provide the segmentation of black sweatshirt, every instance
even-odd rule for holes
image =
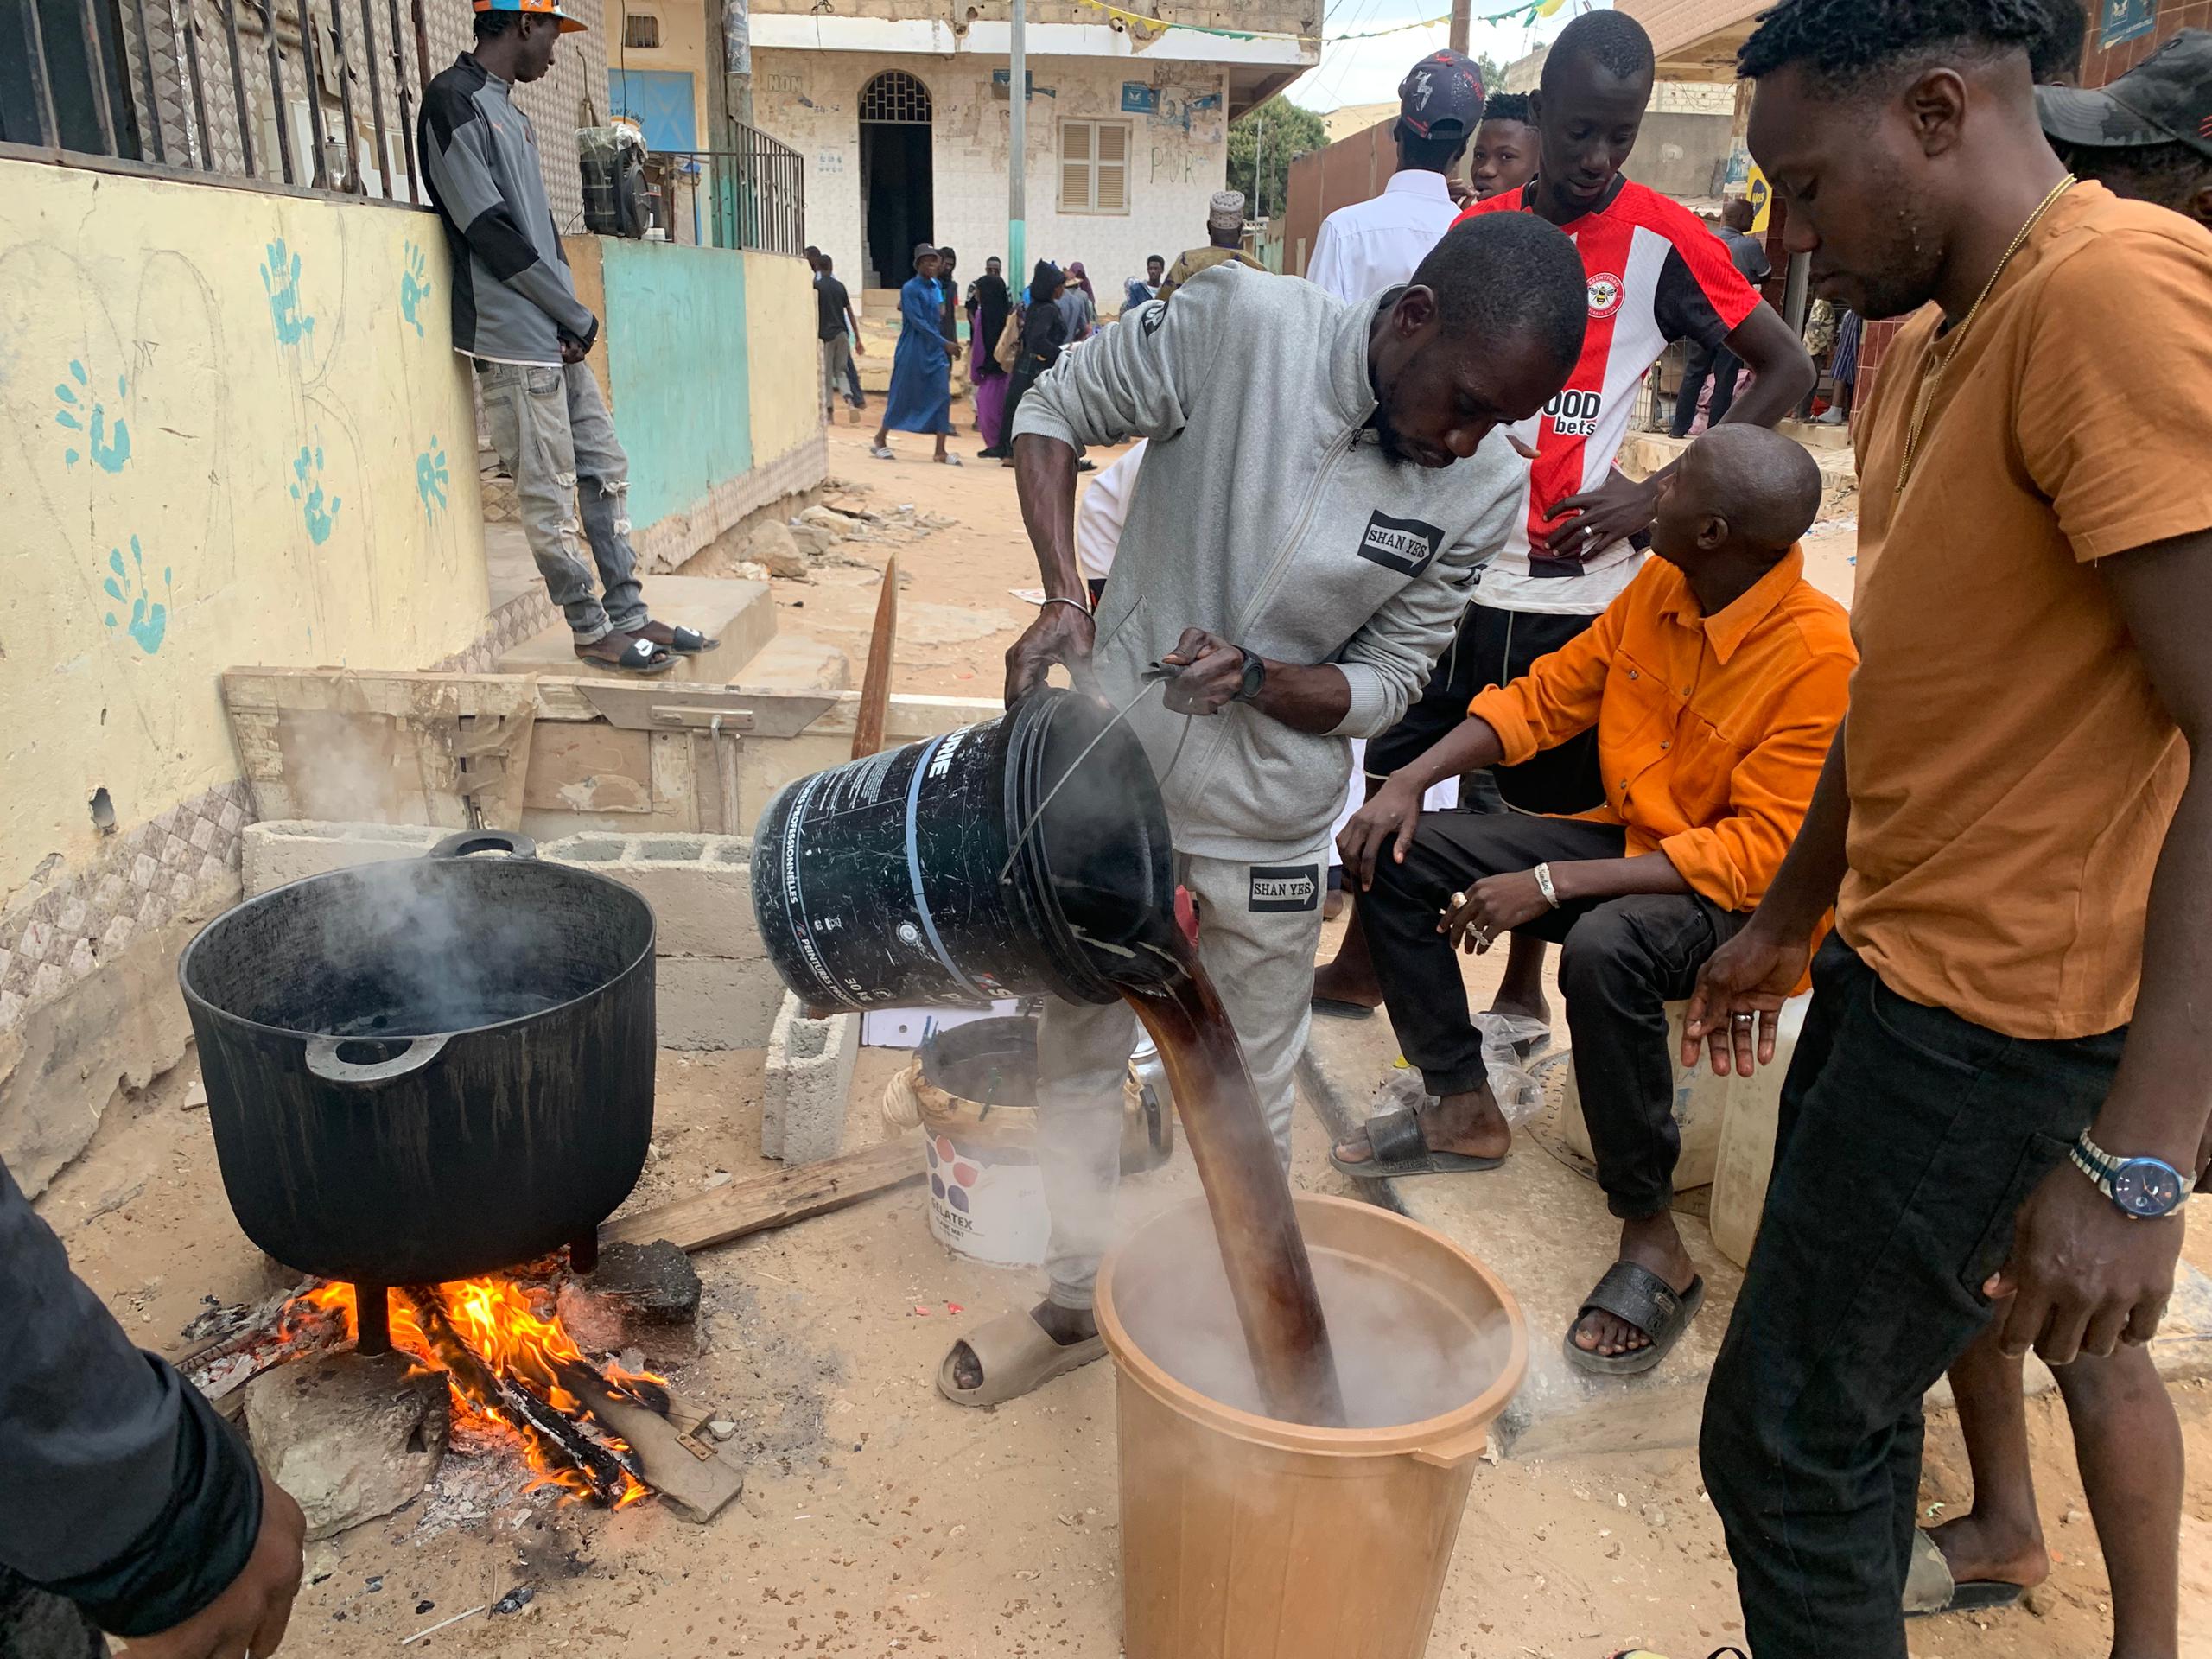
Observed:
[[[260,1529],[261,1494],[257,1471],[243,1442],[201,1396],[163,1361],[137,1350],[97,1297],[71,1272],[62,1247],[0,1163],[0,1565],[77,1602],[105,1630],[127,1638],[161,1631],[194,1615],[215,1599],[243,1570]]]

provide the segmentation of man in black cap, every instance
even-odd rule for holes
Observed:
[[[2212,226],[2212,32],[2185,29],[2133,70],[2101,89],[2046,86],[2037,87],[2037,112],[2044,134],[2078,177],[2101,182],[2118,195],[2152,202]]]
[[[1392,133],[1397,147],[1396,170],[1378,196],[1338,209],[1324,219],[1306,274],[1309,280],[1346,302],[1356,302],[1405,283],[1456,218],[1459,211],[1449,191],[1446,177],[1465,150],[1484,111],[1484,90],[1479,66],[1459,53],[1444,49],[1424,58],[1409,71],[1400,86],[1400,114]]]

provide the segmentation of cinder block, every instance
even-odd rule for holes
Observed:
[[[248,825],[242,833],[243,892],[248,899],[304,878],[368,863],[421,856],[453,831],[435,827],[301,821],[271,821]]]
[[[766,1055],[762,1129],[763,1154],[797,1165],[836,1156],[842,1147],[847,1109],[857,1055],[860,1020],[854,1014],[840,1014],[819,1020],[808,1017],[796,997],[785,994],[777,1014]]]
[[[657,1034],[659,1046],[671,1049],[715,1050],[760,1047],[770,1042],[784,987],[765,957],[751,961],[727,958],[662,956],[656,959]]]
[[[752,909],[748,838],[706,835],[664,834],[625,838],[588,833],[544,844],[540,856],[587,868],[625,883],[640,893],[655,911],[658,954],[663,957],[695,957],[760,962],[764,956]]]

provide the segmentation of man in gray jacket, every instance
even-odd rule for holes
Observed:
[[[417,151],[450,251],[454,347],[474,362],[490,436],[516,486],[523,530],[551,598],[564,611],[578,657],[596,667],[650,674],[673,667],[676,653],[698,653],[712,644],[696,631],[651,620],[636,574],[626,510],[628,466],[598,385],[584,360],[599,334],[599,320],[577,299],[543,180],[533,126],[510,96],[511,85],[537,80],[549,72],[559,33],[585,27],[561,12],[556,0],[474,0],[476,46],[423,88]],[[580,482],[582,525],[604,589],[598,594],[576,543]]]
[[[1161,694],[1135,700],[1128,717],[1160,779],[1182,880],[1200,907],[1199,952],[1233,1021],[1282,1157],[1287,1161],[1295,1059],[1304,1045],[1332,824],[1350,778],[1349,739],[1388,731],[1417,696],[1464,609],[1476,570],[1504,541],[1526,474],[1500,428],[1531,416],[1563,385],[1581,350],[1587,289],[1572,242],[1532,215],[1490,215],[1446,234],[1403,287],[1351,304],[1304,282],[1224,266],[1143,307],[1039,380],[1014,423],[1019,493],[1049,598],[1008,657],[1007,703],[1039,687],[1055,662],[1118,708],[1132,703],[1153,662],[1182,667]],[[1052,1002],[1039,1030],[1039,1160],[1052,1218],[1046,1303],[981,1326],[946,1356],[938,1382],[958,1404],[991,1405],[1098,1355],[1090,1300],[1118,1172],[1122,1076],[1135,1031],[1128,1008]],[[1073,537],[1077,445],[1118,443],[1135,435],[1151,439],[1101,611],[1090,612]]]

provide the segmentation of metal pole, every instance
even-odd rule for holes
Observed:
[[[345,128],[346,168],[340,188],[350,194],[365,194],[358,158],[359,129],[354,113],[351,92],[351,73],[342,17],[344,0],[331,0],[332,54],[339,79],[342,123]]]
[[[289,185],[297,183],[287,111],[284,100],[281,49],[273,0],[258,0],[264,27],[279,158],[283,181]]]
[[[377,156],[377,168],[385,200],[392,200],[395,194],[390,175],[391,170],[381,88],[381,78],[377,61],[378,54],[375,31],[373,0],[361,0],[365,66],[367,73]]]
[[[397,0],[388,0],[388,16],[392,35],[393,72],[400,121],[402,151],[406,162],[410,202],[421,205],[415,144],[414,101],[410,91],[403,56],[401,18]]]
[[[118,143],[109,94],[105,54],[92,0],[81,0],[80,9],[85,49],[94,106],[106,155],[120,157],[123,154]]]
[[[47,62],[37,5],[34,3],[22,5],[22,14],[26,40],[27,63],[40,119],[41,142],[57,150],[62,147],[61,134],[52,95],[51,75]]]
[[[243,54],[238,24],[237,4],[227,3],[223,6],[234,102],[234,112],[245,173],[250,177],[257,175],[256,155],[251,131],[251,118],[243,63]]]
[[[139,45],[139,61],[145,97],[145,116],[140,124],[142,151],[146,148],[146,141],[150,137],[152,159],[161,162],[167,162],[166,146],[161,123],[152,66],[153,43],[143,0],[134,0]],[[126,60],[130,54],[127,41],[123,48]]]
[[[1449,28],[1449,49],[1464,55],[1468,54],[1471,33],[1471,0],[1452,0]]]
[[[1008,90],[1010,101],[1008,189],[1008,269],[1014,289],[1018,294],[1026,280],[1026,171],[1027,130],[1026,0],[1011,0],[1011,18]]]
[[[215,169],[205,87],[197,43],[197,0],[185,0],[183,18],[181,26],[188,70],[188,76],[200,154],[200,165],[209,172]]]
[[[299,0],[299,32],[302,48],[304,78],[312,143],[315,148],[314,164],[309,176],[312,187],[320,189],[332,188],[328,161],[329,142],[323,113],[320,55],[315,40],[316,22],[310,9],[310,0]]]

